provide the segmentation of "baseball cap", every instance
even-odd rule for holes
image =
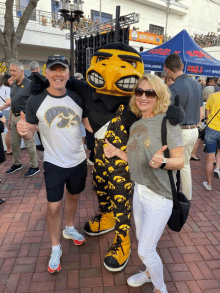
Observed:
[[[67,58],[63,56],[59,55],[54,55],[52,56],[48,56],[48,58],[46,64],[46,68],[49,68],[53,66],[54,65],[59,64],[67,68],[69,68],[69,63]]]

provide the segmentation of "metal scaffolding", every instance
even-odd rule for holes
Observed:
[[[115,19],[101,23],[97,23],[90,25],[88,23],[80,22],[77,27],[77,28],[74,32],[74,39],[76,39],[83,38],[87,36],[88,37],[97,33],[103,33],[108,32],[112,30],[115,30],[116,24],[116,19]],[[132,24],[138,23],[139,21],[140,14],[134,13],[132,13],[127,15],[119,17],[119,24],[121,28],[126,27]],[[70,33],[66,34],[66,39],[70,39]]]

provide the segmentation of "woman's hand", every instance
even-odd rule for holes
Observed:
[[[105,142],[107,145],[104,149],[105,156],[108,158],[111,158],[117,155],[118,148],[117,148],[113,145],[111,143],[110,144],[106,138],[105,141]]]
[[[164,146],[159,149],[154,155],[149,163],[150,167],[154,168],[156,169],[160,167],[164,159],[163,152],[167,149],[167,145]]]
[[[5,127],[6,125],[6,120],[5,116],[2,116],[0,119],[4,124]]]

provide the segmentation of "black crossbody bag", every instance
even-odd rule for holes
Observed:
[[[177,189],[176,189],[174,181],[173,174],[171,170],[167,170],[169,177],[171,187],[173,196],[173,206],[172,213],[167,223],[169,227],[172,231],[179,232],[182,228],[185,223],[186,223],[187,217],[188,217],[191,204],[187,198],[183,193],[179,191],[180,183],[180,170],[177,170]],[[162,146],[167,145],[167,132],[166,121],[167,121],[166,117],[164,117],[162,123],[161,132],[162,142]],[[168,147],[164,152],[165,158],[169,158],[170,157]]]
[[[211,121],[215,118],[215,116],[219,113],[220,109],[217,111],[217,112],[212,118],[203,128],[199,129],[199,136],[198,137],[202,140],[204,140],[206,130]]]

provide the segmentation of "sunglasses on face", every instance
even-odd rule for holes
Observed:
[[[54,55],[52,56],[48,56],[47,63],[47,65],[55,61],[60,61],[68,65],[69,65],[68,59],[66,57],[58,55]]]
[[[140,98],[144,93],[146,97],[150,99],[154,99],[157,95],[155,91],[151,89],[145,90],[144,90],[141,88],[136,88],[134,92],[137,98]]]

